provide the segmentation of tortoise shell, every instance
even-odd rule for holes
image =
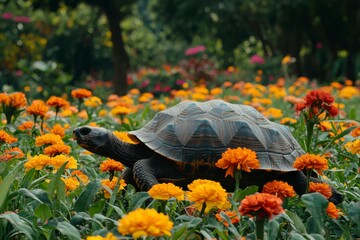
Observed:
[[[239,104],[233,104],[220,100],[213,100],[205,102],[184,101],[175,106],[161,112],[157,113],[153,119],[141,129],[129,132],[129,134],[135,136],[148,147],[157,153],[171,160],[188,164],[214,164],[228,148],[246,147],[255,151],[260,162],[260,169],[266,170],[289,171],[295,171],[293,164],[295,158],[305,153],[304,152],[292,135],[288,127],[277,123],[272,122],[267,119],[253,107]]]

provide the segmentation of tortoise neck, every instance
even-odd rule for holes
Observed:
[[[111,133],[109,137],[109,140],[107,144],[109,146],[105,148],[107,152],[104,153],[104,155],[115,160],[120,162],[126,166],[131,168],[134,164],[137,161],[141,159],[149,158],[151,154],[151,150],[142,143],[136,144],[132,144],[125,142],[121,140],[113,134]]]

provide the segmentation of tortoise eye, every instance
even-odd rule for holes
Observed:
[[[82,135],[86,135],[90,133],[91,131],[91,129],[87,127],[84,127],[80,129],[80,134]]]

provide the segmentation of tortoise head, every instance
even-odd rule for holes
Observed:
[[[73,132],[73,139],[76,140],[79,145],[88,150],[92,152],[97,154],[102,155],[111,137],[111,132],[104,128],[88,126],[82,126],[84,127],[79,127],[74,129]]]

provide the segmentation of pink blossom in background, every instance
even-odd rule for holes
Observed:
[[[16,16],[14,19],[15,22],[22,23],[28,23],[32,21],[33,20],[29,17],[25,16]]]
[[[13,14],[9,12],[5,12],[7,13],[3,13],[2,16],[3,19],[8,20],[13,18]]]
[[[319,49],[323,48],[323,44],[321,42],[317,42],[319,43],[316,43],[316,48]]]
[[[206,47],[202,45],[200,45],[195,47],[189,48],[185,51],[185,55],[187,56],[194,55],[200,52],[204,52],[206,49]]]
[[[146,79],[142,82],[141,87],[141,88],[145,88],[146,87],[150,84],[150,80],[148,79]]]
[[[163,87],[162,92],[170,92],[171,91],[171,87],[169,86],[164,86],[164,89]]]
[[[250,62],[252,64],[259,64],[261,65],[265,63],[265,59],[260,56],[256,54],[252,56],[251,55]]]
[[[176,82],[177,85],[182,86],[185,82],[185,80],[181,79],[177,79]]]
[[[23,73],[21,70],[16,70],[15,72],[15,76],[20,77],[24,74]]]

